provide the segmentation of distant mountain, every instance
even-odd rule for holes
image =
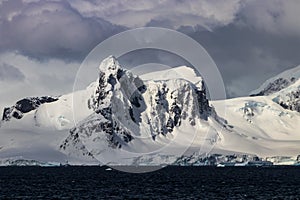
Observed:
[[[270,96],[274,102],[275,102],[282,106],[283,108],[288,109],[294,111],[300,112],[300,97],[299,99],[300,93],[300,66],[297,66],[297,67],[287,70],[272,78],[266,81],[261,87],[254,91],[252,91],[250,96],[261,96],[265,95]]]
[[[300,79],[300,66],[298,66],[296,67],[285,71],[276,76],[269,79],[265,82],[259,88],[255,90],[250,93],[250,96],[260,96],[269,95],[279,91],[285,88],[286,88],[294,83],[298,80]]]
[[[254,154],[261,157],[276,156],[297,156],[300,152],[299,146],[300,142],[299,83],[298,68],[285,72],[268,81],[258,91],[262,96],[247,97],[216,101],[209,101],[203,79],[195,74],[192,68],[184,66],[137,76],[121,67],[115,57],[111,56],[102,61],[98,69],[99,77],[85,89],[57,97],[32,97],[21,100],[12,106],[4,109],[0,132],[0,159],[9,159],[15,157],[23,157],[43,163],[53,162],[57,163],[84,164],[98,163],[120,165],[155,165],[175,163],[203,163],[222,155],[240,155],[239,158],[252,158]],[[221,157],[224,162],[231,156]]]

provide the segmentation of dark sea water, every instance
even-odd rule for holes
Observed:
[[[106,172],[105,167],[51,167],[47,168],[43,167],[0,167],[0,199],[14,198],[27,199],[300,199],[300,167],[227,167],[223,168],[209,167],[167,167],[161,170],[149,173],[141,174],[131,174],[114,170]]]

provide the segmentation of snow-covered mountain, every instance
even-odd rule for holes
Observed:
[[[189,80],[176,78],[171,73],[164,77],[156,76],[149,74],[142,79],[134,75],[129,71],[122,69],[117,61],[113,57],[109,57],[100,64],[99,71],[99,78],[97,81],[97,87],[87,100],[85,105],[94,112],[79,122],[75,127],[70,130],[70,134],[61,146],[61,149],[69,154],[76,154],[89,155],[98,158],[104,163],[123,164],[130,164],[133,158],[154,152],[167,155],[171,153],[176,155],[179,152],[184,151],[188,144],[192,143],[196,132],[201,126],[202,130],[199,134],[205,136],[206,131],[210,128],[207,121],[213,112],[212,108],[209,106],[204,84],[202,79],[193,73],[194,79]],[[147,76],[156,77],[147,80]],[[218,137],[216,131],[214,137]],[[166,150],[160,150],[167,146]],[[128,161],[124,162],[125,156]],[[183,66],[181,68],[177,70],[183,70]]]
[[[192,68],[184,66],[137,76],[122,67],[114,57],[110,56],[101,63],[98,70],[99,78],[85,89],[57,97],[26,98],[18,102],[13,106],[4,109],[0,130],[0,160],[15,157],[22,157],[43,162],[58,162],[63,163],[67,161],[72,164],[95,164],[129,165],[133,164],[143,165],[147,164],[151,165],[175,163],[185,159],[182,155],[199,159],[210,154],[222,154],[257,155],[262,157],[283,155],[294,156],[300,154],[299,146],[300,142],[299,83],[299,76],[293,76],[298,73],[298,68],[292,70],[293,77],[286,72],[268,82],[272,87],[261,87],[267,96],[246,97],[219,101],[209,101],[206,95],[206,89],[202,78],[196,75]],[[279,77],[291,81],[283,86],[281,83],[275,86]]]
[[[282,106],[283,108],[295,111],[300,112],[300,101],[299,97],[300,93],[300,65],[296,67],[285,71],[276,76],[271,78],[265,82],[262,86],[255,90],[251,92],[250,96],[270,96],[274,102],[275,102]]]
[[[3,116],[1,131],[11,131],[12,126],[29,134],[33,132],[59,132],[66,137],[52,147],[67,156],[92,159],[100,157],[103,163],[129,164],[137,157],[149,153],[154,155],[158,152],[165,154],[181,154],[194,141],[196,133],[200,130],[201,144],[206,138],[206,134],[210,129],[209,118],[217,120],[213,108],[209,106],[202,78],[196,76],[192,69],[181,67],[165,73],[144,75],[144,80],[134,75],[129,71],[122,68],[114,57],[108,57],[99,66],[99,79],[92,83],[84,90],[56,97],[47,97],[47,101],[40,102],[40,98],[26,98],[26,102],[19,101],[13,106],[5,109]],[[2,143],[2,152],[19,147]],[[217,139],[217,130],[211,133],[212,141]],[[186,71],[185,79],[174,75]],[[117,162],[124,157],[130,161],[124,163]],[[130,153],[135,155],[132,159],[128,159]],[[30,109],[23,109],[30,104]],[[121,155],[119,157],[110,155]],[[165,150],[160,151],[163,147]]]
[[[300,65],[296,67],[289,70],[287,70],[269,79],[262,84],[259,88],[255,90],[250,93],[251,96],[260,96],[269,95],[277,92],[285,88],[286,88],[294,83],[298,80],[300,79]]]

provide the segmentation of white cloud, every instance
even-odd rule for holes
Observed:
[[[299,21],[300,5],[300,0],[263,0],[265,1],[258,0],[248,0],[243,2],[242,8],[240,14],[242,17],[242,21],[241,23],[247,26],[251,26],[256,29],[265,31],[269,32],[273,34],[295,36],[300,36],[300,25]]]
[[[6,81],[11,82],[9,81],[14,82],[23,81],[25,77],[23,73],[17,68],[13,66],[6,63],[1,63],[0,66],[0,82]]]
[[[192,25],[190,26],[200,25],[207,26],[211,28],[218,26],[223,26],[229,24],[234,20],[235,16],[239,10],[240,5],[239,0],[229,0],[225,1],[213,0],[155,0],[151,1],[147,0],[135,0],[113,1],[109,0],[99,1],[91,1],[69,0],[70,4],[85,16],[91,17],[96,16],[100,17],[112,23],[132,27],[139,27],[147,25],[152,20],[164,21],[167,20],[175,28],[184,25]]]

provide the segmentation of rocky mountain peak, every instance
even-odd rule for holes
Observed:
[[[262,84],[259,88],[255,90],[250,93],[250,96],[264,96],[271,95],[275,93],[285,89],[292,85],[300,79],[300,65],[296,67],[285,71],[269,79]]]
[[[88,107],[94,111],[94,113],[82,121],[70,131],[70,135],[64,142],[61,148],[65,150],[72,146],[77,146],[81,149],[80,141],[84,144],[92,144],[92,146],[101,146],[103,149],[106,145],[116,148],[121,148],[137,138],[136,137],[150,138],[155,142],[157,138],[165,137],[183,126],[187,126],[194,127],[200,124],[202,120],[206,121],[210,115],[212,109],[209,105],[204,85],[201,78],[195,79],[195,83],[180,77],[176,78],[172,76],[169,80],[166,75],[162,80],[158,80],[155,77],[144,80],[121,67],[115,57],[111,56],[103,60],[99,67],[99,75],[97,88],[88,101]],[[98,149],[94,149],[93,155],[97,155]]]
[[[112,55],[108,57],[103,60],[99,66],[99,70],[100,72],[111,73],[115,73],[121,68],[119,63],[117,59],[113,56]]]

